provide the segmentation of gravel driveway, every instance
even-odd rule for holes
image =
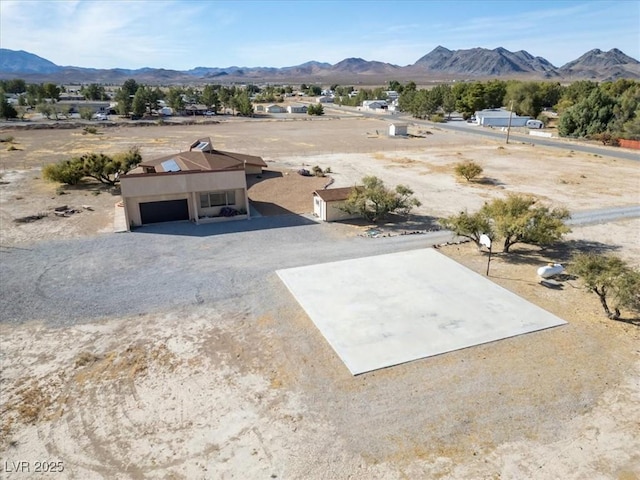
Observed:
[[[105,235],[87,239],[46,242],[27,248],[2,248],[3,287],[0,299],[0,317],[13,324],[37,319],[53,326],[67,326],[104,317],[148,313],[191,304],[212,304],[216,302],[232,302],[258,310],[269,303],[278,292],[269,291],[266,280],[278,269],[424,247],[434,243],[444,243],[452,237],[449,233],[439,233],[372,239],[361,237],[344,238],[336,234],[336,226],[318,223],[304,216],[287,215],[253,219],[249,222],[235,222],[197,226],[187,223],[166,224],[143,227],[132,233]]]

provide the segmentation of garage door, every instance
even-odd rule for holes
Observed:
[[[146,224],[184,220],[188,220],[189,218],[188,204],[187,199],[182,199],[178,200],[162,201],[139,203],[142,224]]]

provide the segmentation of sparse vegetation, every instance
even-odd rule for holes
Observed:
[[[598,296],[603,309],[608,318],[615,320],[620,320],[621,314],[620,309],[625,308],[636,314],[640,313],[640,271],[634,269],[618,257],[611,255],[603,255],[592,253],[581,253],[574,256],[568,268],[569,272],[579,277],[587,289]]]
[[[472,161],[465,161],[455,165],[455,173],[458,175],[463,177],[469,182],[475,179],[483,173],[483,168],[478,164]]]
[[[324,115],[324,108],[322,104],[318,103],[317,104],[313,104],[309,105],[307,109],[307,113],[308,115],[312,115],[319,116]]]
[[[570,217],[568,210],[561,208],[551,208],[540,205],[536,205],[537,201],[534,197],[519,195],[510,195],[505,199],[496,199],[484,205],[480,211],[490,219],[497,236],[504,239],[504,252],[508,253],[511,246],[517,243],[524,243],[536,245],[548,245],[560,240],[562,236],[571,231],[563,222]]]
[[[6,135],[8,136],[4,136],[0,137],[0,143],[13,143],[14,141],[14,137],[10,135]]]
[[[64,160],[56,164],[49,164],[44,167],[42,171],[42,175],[45,180],[72,185],[77,185],[82,179],[85,176],[83,166],[76,158],[71,160]]]
[[[43,177],[47,180],[73,185],[77,184],[85,177],[91,177],[107,185],[115,185],[118,181],[119,175],[127,172],[139,164],[142,159],[138,148],[135,147],[126,152],[110,156],[101,153],[99,154],[92,153],[60,162],[56,164],[51,164],[44,167],[43,172]]]
[[[97,135],[98,133],[98,131],[96,127],[88,126],[83,129],[83,134],[90,134]]]
[[[473,241],[479,249],[481,248],[480,237],[483,233],[493,239],[495,235],[490,218],[482,211],[471,214],[464,211],[456,215],[452,215],[439,221],[441,226],[454,232],[457,236],[461,236],[469,239]]]
[[[422,203],[412,196],[414,192],[408,187],[404,185],[397,185],[393,190],[386,187],[381,179],[374,176],[367,176],[362,179],[362,186],[354,187],[353,192],[341,207],[343,211],[352,214],[358,214],[370,221],[376,222],[383,219],[390,213],[408,214],[413,207],[419,207]]]
[[[322,168],[317,165],[313,167],[312,170],[313,175],[317,176],[318,177],[324,177],[325,175],[324,170],[323,172]]]

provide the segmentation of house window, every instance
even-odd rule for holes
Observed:
[[[235,205],[235,191],[222,191],[222,192],[200,193],[200,207],[205,208]]]

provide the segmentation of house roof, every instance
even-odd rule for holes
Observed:
[[[214,149],[210,138],[201,138],[191,144],[189,151],[173,154],[146,161],[140,163],[137,168],[131,171],[132,174],[145,172],[146,168],[153,167],[156,173],[183,171],[219,171],[244,169],[245,165],[266,167],[267,165],[261,157],[250,155],[232,152],[221,151]]]
[[[314,195],[316,195],[326,202],[343,201],[347,199],[355,187],[344,187],[342,188],[338,188],[319,190],[313,192]]]

